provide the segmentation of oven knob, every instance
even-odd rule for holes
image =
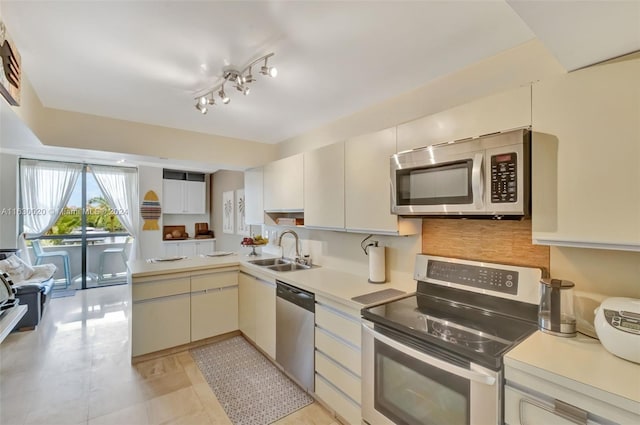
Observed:
[[[448,341],[454,344],[457,344],[457,339],[455,338],[449,338]]]
[[[510,288],[511,287],[513,286],[513,282],[511,280],[507,280],[506,282],[506,286]]]

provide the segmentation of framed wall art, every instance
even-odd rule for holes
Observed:
[[[222,208],[223,216],[223,233],[232,234],[234,233],[234,221],[235,217],[234,210],[234,191],[224,191],[223,194],[223,204]]]

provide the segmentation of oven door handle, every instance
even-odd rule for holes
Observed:
[[[363,322],[362,326],[365,332],[369,334],[381,342],[399,351],[416,359],[445,371],[470,380],[479,383],[492,386],[496,383],[496,378],[492,376],[460,367],[421,352],[410,347],[404,345],[372,329],[372,325]]]

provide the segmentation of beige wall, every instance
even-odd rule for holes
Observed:
[[[221,167],[240,170],[268,162],[276,158],[277,147],[273,145],[158,126],[48,108],[42,105],[24,73],[22,79],[22,106],[13,108],[16,113],[32,130],[44,145],[122,153],[209,163],[216,168]]]
[[[595,249],[559,247],[551,247],[551,268],[553,277],[573,281],[576,285],[576,290],[599,293],[608,296],[616,296],[640,298],[640,252],[631,252]]]
[[[211,215],[211,227],[214,231],[216,239],[216,250],[221,251],[227,251],[240,252],[240,242],[244,236],[236,234],[229,234],[223,233],[222,199],[224,191],[234,191],[235,197],[235,190],[244,188],[244,172],[223,170],[215,173],[211,176],[212,200],[210,213]],[[235,228],[238,228],[236,223]]]
[[[14,155],[4,153],[0,153],[0,249],[17,248],[18,215],[14,213],[17,206],[18,194],[18,157]]]

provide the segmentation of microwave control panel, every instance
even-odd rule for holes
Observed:
[[[495,155],[491,156],[491,203],[512,203],[517,202],[518,195],[517,190],[517,154],[514,152]]]

